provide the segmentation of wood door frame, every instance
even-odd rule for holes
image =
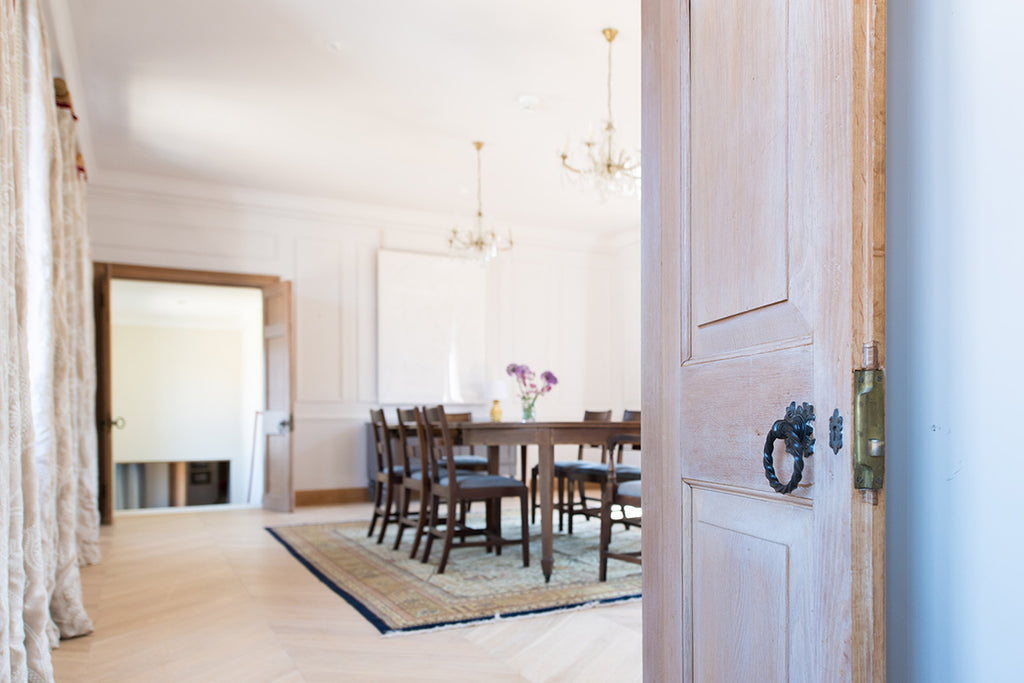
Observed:
[[[654,598],[644,602],[644,680],[693,679],[683,664],[694,660],[690,641],[683,629],[690,620],[680,572],[689,560],[682,519],[687,500],[679,455],[684,445],[677,410],[681,390],[680,371],[685,358],[683,321],[689,319],[689,300],[680,284],[680,268],[689,249],[683,225],[689,210],[689,140],[689,0],[642,0],[642,229],[641,243],[642,273],[643,440],[652,452],[645,460],[644,497],[644,595]],[[860,366],[859,344],[873,340],[880,343],[879,364],[884,367],[885,299],[873,295],[884,290],[885,228],[885,92],[886,0],[852,0],[851,34],[839,43],[851,51],[841,56],[851,97],[849,119],[853,147],[848,152],[853,162],[850,195],[852,270],[853,327],[850,354],[852,367]],[[884,490],[871,504],[852,506],[853,580],[850,597],[854,635],[851,666],[853,680],[885,680],[884,543]],[[850,496],[863,503],[861,492],[851,491]]]
[[[105,429],[104,420],[111,416],[104,414],[104,404],[110,400],[112,368],[108,364],[110,357],[110,303],[96,296],[94,303],[97,324],[96,333],[97,355],[97,419],[99,464],[99,507],[101,514],[101,524],[113,524],[114,478],[113,461],[111,449],[103,447],[105,437],[109,442],[109,435]],[[94,277],[104,277],[109,281],[115,279],[175,283],[259,288],[263,290],[282,281],[279,276],[214,271],[194,270],[101,262],[93,262]],[[101,329],[104,319],[106,326],[105,332]]]

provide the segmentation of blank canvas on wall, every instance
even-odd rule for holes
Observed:
[[[378,399],[381,404],[455,403],[483,403],[486,377],[485,343],[486,270],[478,263],[443,256],[396,251],[380,250],[378,254]]]

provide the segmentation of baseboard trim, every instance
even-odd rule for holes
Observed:
[[[313,490],[295,491],[295,503],[296,507],[369,502],[370,497],[368,488],[364,487],[346,488]]]

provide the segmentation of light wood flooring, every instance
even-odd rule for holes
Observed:
[[[349,605],[323,585],[263,529],[267,526],[323,521],[369,519],[369,504],[301,509],[289,516],[257,510],[221,510],[118,517],[102,534],[103,562],[82,570],[86,606],[96,629],[90,636],[63,642],[53,654],[57,682],[317,681],[622,681],[641,680],[641,608],[639,602],[411,635],[383,637]]]

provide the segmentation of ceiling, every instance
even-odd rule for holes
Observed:
[[[468,223],[475,210],[476,163],[472,140],[483,140],[483,201],[485,214],[501,226],[525,225],[607,233],[639,227],[639,199],[601,198],[564,180],[558,154],[570,141],[577,142],[602,120],[606,106],[607,46],[600,30],[609,25],[621,31],[614,44],[613,106],[620,142],[638,152],[640,139],[640,0],[177,0],[64,0],[70,20],[74,64],[84,92],[72,93],[89,136],[91,179],[101,184],[121,173],[142,174],[445,214]],[[523,94],[536,102],[531,110],[520,105]]]

